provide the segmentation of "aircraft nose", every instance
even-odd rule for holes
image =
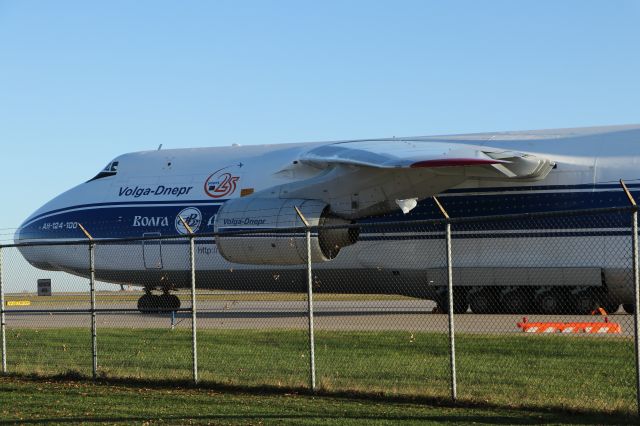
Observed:
[[[38,237],[33,233],[35,232],[29,222],[30,218],[35,215],[31,215],[15,230],[13,237],[14,244],[23,244],[33,239]]]
[[[45,246],[34,244],[36,245],[29,245],[30,241],[25,238],[16,237],[15,242],[18,246],[18,249],[23,258],[32,266],[41,270],[54,271],[60,270],[50,262],[50,257],[53,252],[55,252],[55,246]]]
[[[57,229],[53,226],[54,222],[61,222],[51,215],[65,206],[60,200],[60,194],[41,206],[26,218],[14,233],[14,244],[21,244],[43,240],[49,240],[58,236],[50,231]]]
[[[15,232],[13,238],[14,245],[15,244],[19,244],[21,243],[23,238],[22,238],[21,234],[22,224]]]
[[[24,221],[15,232],[13,238],[14,244],[18,245],[18,249],[25,260],[31,265],[39,269],[52,271],[57,270],[49,261],[50,247],[45,246],[29,245],[29,243],[35,243],[43,237],[38,234],[39,230],[32,219],[37,212],[36,212]]]

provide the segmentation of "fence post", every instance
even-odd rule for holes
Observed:
[[[446,220],[446,241],[447,263],[447,273],[448,315],[449,346],[450,360],[451,386],[451,396],[453,401],[457,401],[457,380],[456,365],[455,342],[454,311],[453,281],[452,266],[452,251],[451,228],[450,218],[448,214],[437,198],[433,197],[434,201]]]
[[[195,257],[195,236],[191,228],[185,220],[179,215],[180,220],[187,231],[189,236],[189,255],[191,279],[191,309],[192,331],[192,375],[194,384],[198,384],[198,370],[197,347],[197,324],[196,293],[196,280]]]
[[[628,198],[631,204],[634,208],[632,212],[632,262],[634,286],[634,342],[635,356],[636,378],[636,398],[638,414],[640,417],[640,339],[639,335],[640,327],[640,279],[638,253],[638,209],[635,200],[621,178],[620,183]]]
[[[6,339],[6,329],[5,306],[5,302],[3,282],[2,278],[3,266],[3,255],[2,246],[0,246],[0,323],[1,345],[1,363],[2,365],[1,370],[2,374],[7,374]]]
[[[312,264],[311,241],[311,226],[301,212],[298,207],[294,207],[299,217],[305,225],[306,237],[307,267],[306,266],[307,278],[307,293],[308,325],[309,347],[310,371],[310,386],[312,391],[316,391],[316,379],[315,356],[314,322],[313,301],[313,287]]]
[[[91,324],[92,346],[92,376],[93,380],[97,380],[97,334],[96,311],[95,284],[95,244],[92,237],[84,227],[79,223],[78,225],[85,235],[89,240],[90,276],[90,296]]]

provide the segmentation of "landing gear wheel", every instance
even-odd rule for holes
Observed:
[[[181,303],[181,302],[178,296],[174,295],[171,295],[171,301],[172,299],[171,305],[173,310],[175,310],[180,309]]]
[[[601,304],[601,306],[607,313],[608,314],[613,314],[617,312],[620,306],[620,304],[619,303],[611,302],[606,302]]]
[[[462,314],[467,312],[469,305],[467,301],[467,289],[463,288],[453,288],[453,300],[454,314]],[[440,292],[438,299],[436,302],[437,304],[438,310],[444,313],[448,313],[449,309],[448,300],[448,292],[445,288],[444,291]]]
[[[500,309],[498,293],[495,289],[488,288],[484,288],[476,291],[469,292],[468,298],[471,310],[474,314],[489,314],[500,313]]]
[[[159,297],[159,306],[160,310],[165,311],[174,311],[180,308],[181,303],[179,298],[177,296],[169,294],[164,294]]]
[[[625,312],[629,314],[633,314],[635,311],[635,309],[634,304],[622,304],[622,307]]]
[[[538,298],[538,303],[540,310],[542,314],[561,314],[565,312],[567,305],[563,305],[563,301],[566,301],[566,298],[561,297],[560,292],[555,290],[549,290],[541,294]]]
[[[591,291],[585,292],[575,295],[574,306],[574,313],[580,315],[590,315],[593,311],[597,309],[598,305],[597,301]]]
[[[618,301],[614,301],[612,297],[606,293],[600,295],[599,300],[598,306],[603,308],[607,314],[613,314],[619,310],[620,304]]]
[[[520,287],[506,293],[502,294],[501,301],[501,305],[506,313],[513,314],[521,314],[526,313],[529,308],[529,298],[526,291]]]
[[[145,294],[138,299],[137,306],[138,310],[142,313],[150,313],[157,312],[159,307],[159,297],[151,294]]]
[[[180,308],[181,304],[180,300],[177,296],[169,294],[158,295],[146,294],[139,298],[137,305],[138,310],[143,313],[153,313],[174,311]]]

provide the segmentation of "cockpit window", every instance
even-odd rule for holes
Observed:
[[[110,163],[109,163],[103,170],[94,177],[87,182],[90,182],[99,179],[116,175],[119,163],[118,161],[114,161]]]

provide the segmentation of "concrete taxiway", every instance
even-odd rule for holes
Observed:
[[[447,332],[447,314],[432,313],[435,306],[434,302],[423,300],[350,300],[346,301],[317,301],[314,305],[316,330],[370,331]],[[281,301],[231,300],[206,301],[197,304],[198,328],[203,329],[305,329],[307,325],[306,301]],[[47,304],[7,309],[7,328],[26,328],[33,329],[90,327],[90,314],[77,311],[90,308],[87,303],[73,305]],[[191,328],[190,312],[142,314],[135,310],[135,302],[131,301],[98,303],[98,309],[105,310],[97,314],[97,327],[122,328],[182,328]],[[467,313],[455,316],[456,332],[482,334],[522,333],[516,324],[522,320],[523,315],[480,315]],[[596,316],[527,315],[529,321],[576,322],[601,322],[604,318]],[[610,315],[610,320],[619,323],[622,328],[622,336],[633,336],[633,316],[622,314]]]

